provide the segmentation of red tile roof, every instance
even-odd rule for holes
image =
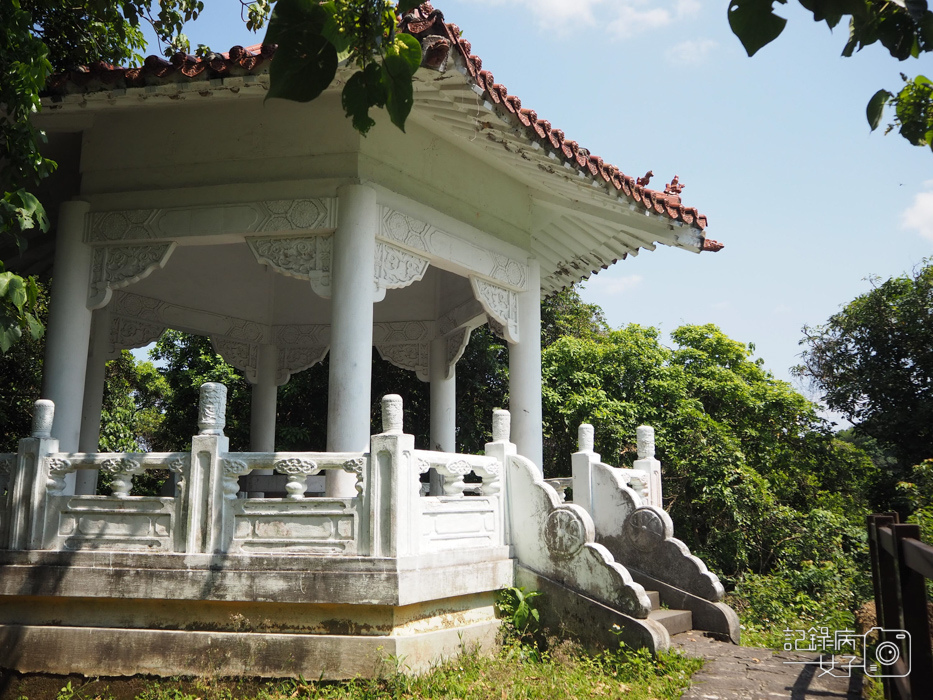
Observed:
[[[683,206],[679,195],[683,187],[676,178],[661,192],[647,188],[652,172],[640,179],[627,175],[566,136],[562,130],[553,128],[548,120],[540,119],[535,111],[522,107],[521,100],[495,81],[492,73],[482,68],[482,60],[471,52],[471,44],[461,37],[458,26],[444,21],[444,16],[429,3],[425,3],[401,19],[400,29],[420,39],[423,50],[423,66],[436,70],[446,70],[453,47],[460,55],[470,78],[500,115],[522,128],[527,137],[552,153],[560,160],[584,174],[603,181],[613,189],[651,212],[702,230],[707,226],[707,218],[692,207]],[[166,60],[156,56],[149,56],[141,67],[125,68],[99,63],[54,75],[49,80],[48,91],[53,96],[80,90],[85,92],[203,79],[211,79],[251,74],[271,60],[275,52],[275,46],[256,45],[246,48],[235,45],[227,54],[212,54],[202,59],[179,53]],[[718,242],[706,240],[701,250],[715,252],[725,247]]]

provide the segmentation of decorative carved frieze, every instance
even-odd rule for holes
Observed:
[[[330,341],[330,326],[323,324],[307,324],[301,325],[295,324],[293,325],[282,325],[273,327],[273,342],[277,347],[296,346],[305,346],[328,345]]]
[[[333,234],[303,237],[271,238],[247,238],[247,243],[259,263],[269,265],[279,273],[300,279],[309,279],[313,276],[330,272],[332,255]]]
[[[94,212],[90,213],[89,242],[103,241],[109,242],[127,240],[144,240],[153,238],[153,221],[163,212],[153,209],[144,209],[108,212]]]
[[[276,380],[277,385],[285,384],[292,374],[302,371],[322,361],[329,351],[330,335],[330,326],[322,324],[276,325],[272,330],[273,342],[278,349]]]
[[[267,326],[251,321],[207,312],[125,292],[116,292],[113,297],[110,312],[111,319],[110,340],[112,353],[121,349],[144,346],[160,337],[165,328],[171,327],[194,332],[210,333],[215,349],[227,362],[244,371],[255,370],[255,363],[250,364],[250,355],[256,353],[252,348],[266,341],[271,334]]]
[[[166,329],[164,325],[123,317],[113,316],[111,320],[110,336],[111,356],[114,357],[119,354],[119,350],[144,347],[158,340]]]
[[[430,342],[434,334],[434,323],[427,321],[404,321],[402,322],[385,322],[375,323],[373,329],[373,344],[422,343]]]
[[[254,203],[252,206],[259,212],[261,217],[257,225],[257,230],[262,232],[300,230],[311,230],[319,228],[332,228],[336,223],[333,219],[333,199],[302,199],[300,200],[283,200]]]
[[[185,237],[273,232],[306,231],[333,228],[336,224],[335,199],[317,199],[279,200],[186,208],[126,210],[106,212],[92,212],[86,241],[92,243],[100,243],[120,241],[173,240]]]
[[[103,246],[95,249],[93,255],[90,291],[87,304],[88,308],[95,309],[105,306],[110,300],[113,290],[125,287],[146,277],[155,270],[164,267],[177,244],[170,243],[136,246]]]
[[[384,207],[380,235],[385,240],[456,264],[484,277],[516,290],[524,290],[528,277],[525,263],[502,254],[493,252],[473,242],[447,232],[388,207]]]
[[[376,345],[378,352],[383,359],[400,368],[415,372],[421,381],[429,381],[429,343],[406,343],[402,344],[382,344]]]
[[[463,327],[456,330],[447,336],[446,341],[446,376],[449,377],[451,369],[459,360],[462,356],[469,342],[471,333],[471,329],[467,327]]]
[[[501,326],[501,332],[507,341],[513,343],[519,342],[518,308],[516,293],[510,290],[477,277],[471,276],[470,281],[474,294],[490,318],[490,327],[497,331],[493,326],[492,321],[496,321]]]
[[[384,290],[402,288],[422,279],[427,271],[429,264],[428,259],[389,244],[377,241],[375,257],[374,279],[377,289],[377,297],[384,298]]]
[[[258,366],[259,344],[242,342],[228,338],[211,336],[211,341],[216,353],[222,357],[224,361],[243,372],[249,382],[254,383],[258,382]]]
[[[329,345],[320,345],[316,346],[303,346],[278,348],[278,363],[275,380],[277,385],[282,385],[288,382],[291,375],[309,368],[324,360],[329,350]]]

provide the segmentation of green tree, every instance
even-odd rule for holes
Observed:
[[[795,369],[797,374],[810,380],[821,391],[827,407],[841,413],[854,424],[856,432],[870,437],[893,452],[899,463],[897,478],[905,477],[912,466],[933,455],[933,323],[933,263],[927,260],[911,274],[884,280],[872,279],[873,289],[850,302],[823,325],[804,328],[802,364]]]
[[[615,466],[630,466],[635,457],[635,428],[642,423],[656,427],[658,457],[664,466],[665,502],[679,526],[678,535],[704,556],[720,572],[734,577],[747,570],[765,574],[793,557],[790,547],[808,538],[807,513],[817,507],[841,527],[865,509],[865,481],[871,478],[871,462],[859,451],[837,443],[813,405],[784,382],[776,380],[752,358],[750,347],[730,339],[713,326],[684,326],[673,332],[674,349],[663,347],[654,328],[631,326],[586,338],[563,336],[543,351],[545,437],[545,469],[549,476],[567,476],[578,424],[586,421],[596,426],[596,446],[604,461]],[[826,542],[826,553],[840,551]]]
[[[800,5],[813,15],[814,21],[824,21],[831,30],[845,17],[849,18],[848,39],[842,51],[842,56],[851,57],[854,52],[878,42],[894,57],[902,61],[933,50],[933,15],[925,0],[801,0]],[[866,114],[871,129],[875,130],[881,123],[886,106],[893,108],[893,118],[885,133],[896,130],[913,145],[933,147],[933,83],[921,74],[912,79],[901,73],[904,85],[895,93],[885,89],[878,90],[868,103]],[[729,0],[728,17],[732,31],[741,41],[750,57],[782,33],[787,20],[775,13],[775,3],[786,4],[787,0]]]
[[[56,164],[42,154],[41,147],[46,135],[32,124],[31,115],[41,109],[40,95],[49,76],[55,71],[101,61],[120,64],[132,59],[143,60],[138,52],[146,46],[139,22],[149,22],[168,53],[190,48],[182,31],[185,21],[196,18],[203,7],[201,0],[86,0],[80,3],[62,3],[55,0],[4,0],[0,5],[0,102],[0,177],[3,183],[0,198],[0,244],[14,244],[22,251],[33,230],[49,231],[49,221],[44,208],[33,192],[39,182],[54,171]],[[37,318],[38,291],[35,279],[25,279],[5,269],[0,261],[0,354],[5,353],[26,333],[34,339],[41,337],[44,328]]]
[[[204,382],[218,382],[227,386],[227,405],[225,434],[230,438],[230,450],[235,451],[249,451],[249,412],[251,393],[249,385],[242,373],[222,360],[214,351],[208,338],[169,330],[164,333],[150,354],[153,360],[163,365],[158,369],[168,388],[140,398],[143,409],[151,406],[160,410],[162,417],[153,435],[151,448],[160,451],[189,450],[191,438],[197,431],[197,421],[200,387]]]

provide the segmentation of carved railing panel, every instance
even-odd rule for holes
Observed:
[[[44,458],[47,479],[43,533],[41,539],[43,549],[74,550],[151,551],[174,552],[177,523],[176,499],[172,497],[131,496],[134,477],[149,470],[164,470],[178,475],[181,489],[190,465],[189,453],[51,453]],[[78,496],[65,494],[65,476],[80,470],[97,470],[111,477],[111,496]]]

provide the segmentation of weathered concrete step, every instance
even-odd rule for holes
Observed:
[[[660,624],[667,629],[669,634],[673,635],[688,631],[692,629],[692,612],[684,610],[656,609],[651,611],[648,616],[648,618]]]
[[[660,597],[658,591],[653,591],[647,590],[646,592],[649,599],[651,603],[651,609],[656,610],[660,609]]]

